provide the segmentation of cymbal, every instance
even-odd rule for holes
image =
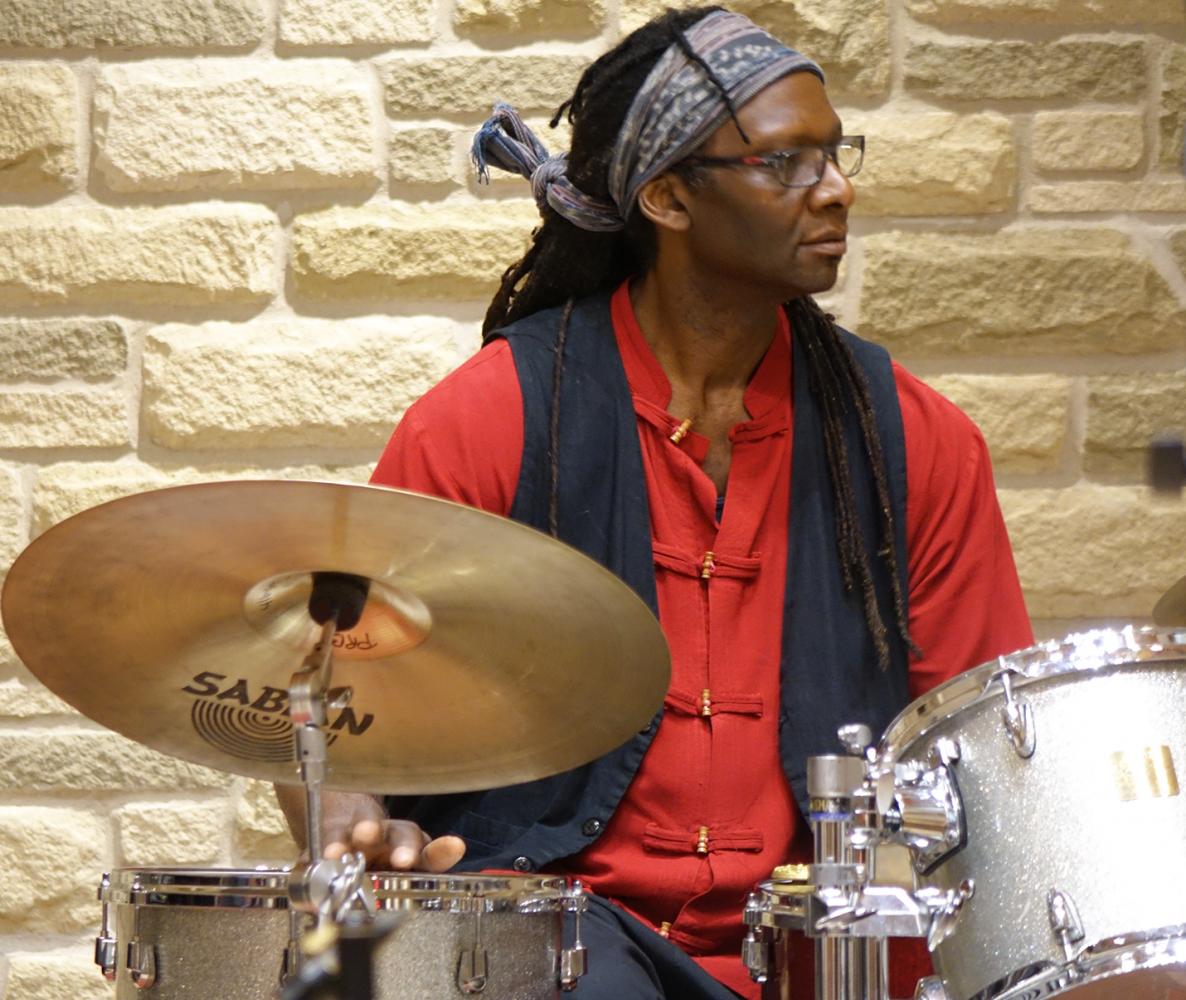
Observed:
[[[242,481],[180,486],[133,495],[92,508],[58,524],[27,546],[8,574],[2,597],[3,622],[18,656],[45,685],[88,717],[158,751],[215,768],[275,782],[297,782],[286,690],[321,631],[306,610],[314,572],[350,573],[371,581],[361,619],[350,631],[336,634],[331,689],[343,689],[328,712],[327,788],[405,794],[467,791],[521,782],[576,767],[620,745],[649,723],[665,696],[670,670],[667,647],[653,614],[623,582],[593,560],[533,529],[459,504],[381,487],[298,481]]]
[[[1159,626],[1169,626],[1186,625],[1186,577],[1182,577],[1169,588],[1158,600],[1153,610],[1153,619],[1155,624]]]

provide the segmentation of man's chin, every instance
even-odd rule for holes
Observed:
[[[787,286],[784,296],[784,301],[805,296],[822,294],[834,288],[838,279],[838,265],[830,269],[830,273],[819,273],[808,275],[796,275],[796,282]]]

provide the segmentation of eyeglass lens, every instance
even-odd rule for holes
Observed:
[[[844,177],[850,177],[856,174],[860,168],[863,157],[863,150],[859,144],[844,142],[831,149],[814,147],[801,150],[779,161],[781,183],[790,186],[811,186],[819,182],[822,178],[826,161],[834,151],[834,161]]]

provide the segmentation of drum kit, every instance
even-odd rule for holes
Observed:
[[[617,747],[649,722],[662,702],[671,672],[663,636],[646,606],[608,570],[539,532],[482,512],[404,491],[329,483],[253,481],[178,486],[112,501],[66,520],[32,542],[8,573],[1,608],[17,655],[44,684],[88,717],[156,750],[227,772],[304,788],[308,858],[287,869],[123,868],[102,876],[96,960],[121,999],[432,1000],[479,994],[494,1000],[542,1000],[578,986],[587,961],[578,926],[587,901],[580,883],[545,875],[367,872],[363,856],[320,857],[323,789],[406,795],[464,792],[519,783],[579,766]],[[791,1000],[788,947],[795,934],[815,941],[817,1000],[885,1000],[888,938],[925,937],[938,973],[917,986],[922,1000],[1163,999],[1186,997],[1186,805],[1176,769],[1186,757],[1186,626],[1186,583],[1158,604],[1159,629],[1099,630],[1043,644],[967,671],[915,701],[877,738],[861,724],[840,730],[838,752],[807,761],[814,863],[777,869],[745,903],[743,958],[766,1000]],[[878,861],[890,848],[908,853],[910,879],[884,879]]]

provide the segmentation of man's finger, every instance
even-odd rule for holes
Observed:
[[[382,843],[382,826],[380,822],[373,820],[364,820],[355,824],[351,832],[351,839],[355,849],[360,849],[364,851],[375,848]]]
[[[325,844],[323,851],[323,857],[332,860],[336,860],[346,853],[350,846],[341,839],[335,839]]]
[[[430,838],[414,823],[396,820],[384,824],[384,839],[389,851],[388,856],[393,870],[407,870],[417,866],[422,852]]]
[[[426,872],[437,873],[446,871],[460,862],[466,851],[465,841],[458,836],[446,835],[431,841],[424,847],[421,857],[421,865]]]

